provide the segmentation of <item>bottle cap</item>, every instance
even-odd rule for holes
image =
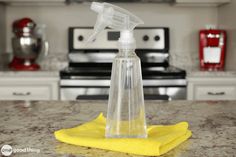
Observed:
[[[133,31],[127,30],[123,30],[122,32],[121,30],[121,33],[120,37],[118,41],[118,47],[122,49],[135,49],[136,45],[135,43],[136,43],[135,39],[133,35]]]
[[[135,49],[136,46],[135,41],[133,34],[133,30],[137,25],[142,24],[143,24],[143,21],[139,18],[128,11],[124,9],[114,5],[107,3],[103,3],[93,2],[91,6],[92,10],[98,13],[98,17],[96,23],[94,27],[94,31],[93,33],[88,40],[88,42],[90,42],[97,38],[96,37],[96,36],[107,27],[109,27],[116,30],[119,30],[121,33],[120,40],[119,38],[118,44],[119,48],[124,49]]]

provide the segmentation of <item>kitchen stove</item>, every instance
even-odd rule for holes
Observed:
[[[68,56],[69,60],[69,66],[60,72],[61,82],[60,81],[61,98],[62,100],[103,99],[108,99],[111,71],[112,65],[112,61],[118,51],[117,49],[116,42],[119,37],[119,32],[113,30],[107,29],[91,44],[86,44],[86,40],[92,32],[92,28],[78,27],[71,27],[69,30],[69,52]],[[173,100],[180,99],[186,99],[186,72],[178,68],[169,65],[169,28],[144,27],[146,28],[138,28],[134,30],[137,44],[136,54],[140,57],[142,66],[142,71],[144,94],[145,99]]]
[[[74,68],[70,63],[70,66],[62,71],[60,72],[61,76],[61,78],[66,79],[84,78],[91,79],[100,77],[101,78],[105,78],[110,79],[111,73],[112,63],[92,63],[91,62],[89,66],[85,66],[82,64],[77,63],[79,64],[74,65]],[[161,67],[158,65],[150,65],[142,64],[142,75],[143,79],[175,79],[179,78],[180,79],[184,79],[186,74],[185,71],[182,70],[178,68],[171,66],[165,67]]]

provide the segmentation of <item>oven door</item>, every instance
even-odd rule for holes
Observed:
[[[76,86],[74,87],[61,87],[61,89],[60,96],[61,100],[107,100],[108,98],[109,87],[80,87]]]
[[[109,87],[82,87],[77,86],[73,87],[61,87],[61,96],[60,94],[61,100],[108,100],[109,91]],[[144,85],[144,99],[147,100],[182,100],[186,99],[186,87],[170,87],[166,86],[158,87],[151,87],[147,86],[146,88]]]

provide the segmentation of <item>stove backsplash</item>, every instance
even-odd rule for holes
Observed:
[[[184,68],[184,69],[198,66],[198,31],[202,28],[204,28],[206,24],[217,24],[217,8],[213,7],[192,8],[190,7],[174,7],[168,4],[150,3],[119,3],[120,6],[130,10],[143,19],[146,24],[142,26],[155,26],[170,27],[170,63],[175,66]],[[51,54],[43,62],[42,66],[49,69],[56,68],[62,68],[65,63],[59,64],[60,61],[64,62],[67,58],[66,56],[68,52],[68,27],[73,26],[93,26],[96,19],[95,14],[89,9],[90,5],[89,3],[82,3],[80,4],[56,6],[30,6],[7,6],[6,13],[6,52],[12,52],[11,43],[12,32],[11,27],[12,23],[14,20],[27,15],[38,23],[46,24],[47,41],[49,41]],[[59,52],[62,55],[58,55]]]
[[[170,59],[169,57],[170,65],[172,65],[178,67],[187,71],[191,71],[197,69],[198,69],[199,65],[199,60],[198,53],[197,53],[193,51],[194,52],[170,52]]]
[[[68,65],[68,60],[67,53],[50,53],[48,56],[39,62],[40,65],[42,70],[51,71],[58,71],[63,69],[67,67]]]

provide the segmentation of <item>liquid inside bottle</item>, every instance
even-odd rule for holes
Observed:
[[[145,109],[144,103],[143,88],[141,70],[141,65],[140,60],[133,50],[126,49],[128,50],[120,50],[118,54],[113,61],[111,82],[109,96],[108,109],[107,114],[106,131],[105,136],[108,138],[147,138],[146,128]]]

